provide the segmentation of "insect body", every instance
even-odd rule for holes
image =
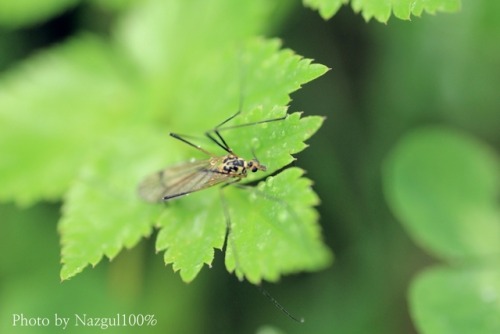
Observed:
[[[223,156],[217,156],[190,141],[178,134],[170,133],[170,136],[181,141],[210,156],[208,160],[197,160],[170,167],[149,176],[139,185],[138,192],[141,198],[149,202],[157,202],[164,201],[214,186],[220,184],[229,184],[237,182],[246,177],[249,169],[251,172],[266,171],[266,166],[262,165],[256,158],[249,160],[242,159],[234,153],[220,133],[219,131],[284,120],[286,116],[251,123],[222,127],[225,124],[241,114],[241,107],[240,110],[230,117],[218,125],[212,130],[205,133],[206,137],[228,153]]]
[[[206,160],[198,160],[167,168],[151,175],[144,180],[139,186],[139,195],[145,200],[149,202],[157,202],[171,199],[220,184],[226,184],[237,182],[247,176],[248,169],[252,172],[262,171],[266,171],[266,167],[260,163],[256,158],[248,161],[237,156],[232,152],[220,157],[214,156]],[[178,138],[178,135],[172,134],[173,137]]]
[[[224,158],[218,172],[223,174],[227,174],[232,177],[239,178],[246,177],[247,173],[247,169],[250,169],[253,173],[259,170],[266,171],[266,166],[262,165],[255,159],[253,159],[247,162],[247,161],[233,154],[227,154]]]

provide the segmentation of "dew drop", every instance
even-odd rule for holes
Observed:
[[[269,177],[268,177],[266,181],[266,185],[269,187],[273,187],[274,179],[275,178],[271,176]]]
[[[259,183],[257,187],[259,191],[262,191],[260,192],[264,191],[266,184],[267,183]]]
[[[289,215],[288,212],[284,211],[281,211],[278,215],[278,220],[281,222],[285,222],[289,219]]]
[[[260,141],[257,137],[253,137],[255,138],[252,138],[251,143],[251,147],[254,149],[258,149],[261,145]]]
[[[498,299],[498,297],[494,290],[490,288],[486,288],[488,289],[483,289],[483,291],[481,291],[481,296],[484,302],[489,303],[496,302]]]
[[[257,195],[253,190],[251,193],[250,191],[250,195],[249,197],[251,202],[255,202],[257,199]]]

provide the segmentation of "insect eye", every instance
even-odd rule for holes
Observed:
[[[253,171],[251,172],[257,172],[258,168],[254,166],[251,170]]]
[[[248,167],[252,167],[253,165],[253,161],[249,161],[247,165]]]

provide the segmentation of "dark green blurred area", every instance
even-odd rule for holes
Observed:
[[[217,251],[213,268],[204,270],[193,283],[185,285],[170,267],[164,268],[162,255],[154,255],[154,235],[133,249],[122,253],[110,263],[106,261],[66,282],[59,282],[60,261],[57,222],[60,212],[59,204],[41,204],[23,211],[5,203],[0,209],[1,224],[0,243],[0,333],[55,333],[54,327],[12,327],[12,315],[22,313],[27,317],[48,317],[52,321],[55,314],[70,317],[75,313],[101,317],[111,317],[117,314],[154,314],[158,322],[155,327],[147,327],[147,333],[255,333],[267,326],[268,334],[280,330],[287,333],[415,333],[409,314],[406,297],[411,278],[434,260],[417,248],[388,210],[381,191],[381,165],[387,153],[404,133],[424,124],[444,124],[463,129],[498,148],[500,141],[500,3],[484,1],[464,1],[461,13],[429,15],[405,23],[392,18],[386,26],[375,22],[366,23],[349,8],[343,8],[330,22],[324,22],[317,13],[298,7],[274,34],[283,39],[284,46],[332,68],[330,72],[293,95],[291,110],[327,116],[325,126],[309,141],[310,147],[299,155],[297,164],[307,170],[322,201],[320,211],[325,240],[335,253],[336,261],[331,268],[323,272],[286,277],[280,284],[265,286],[288,310],[306,319],[305,324],[299,325],[288,319],[252,286],[239,282],[225,271],[221,252]],[[106,33],[105,14],[93,12],[85,6],[75,8],[50,22],[34,27],[15,30],[0,29],[0,74],[37,51],[61,41],[82,28]],[[140,333],[146,328],[107,328],[107,333]],[[97,329],[72,327],[71,332],[96,333]]]

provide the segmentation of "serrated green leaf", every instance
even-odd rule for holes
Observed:
[[[351,6],[355,12],[360,12],[365,20],[368,21],[372,18],[384,23],[387,22],[392,14],[397,18],[406,20],[410,19],[411,15],[420,16],[425,11],[428,13],[433,14],[438,11],[445,12],[455,12],[459,10],[461,5],[460,0],[371,0],[351,0]],[[348,0],[303,0],[305,5],[315,9],[319,10],[321,16],[325,19],[331,18],[338,10],[342,4],[348,3]]]
[[[238,127],[242,125],[286,116],[286,109],[278,106],[289,102],[289,93],[299,88],[302,84],[327,71],[325,66],[311,64],[310,60],[301,59],[288,50],[278,51],[278,41],[267,41],[259,39],[250,41],[247,48],[242,50],[240,55],[245,74],[243,96],[244,102],[242,113],[229,122],[221,132],[235,153],[247,159],[252,159],[252,150],[258,159],[269,168],[267,175],[285,166],[293,160],[292,154],[299,152],[307,146],[303,142],[317,131],[324,119],[320,117],[309,117],[301,118],[299,113],[290,114],[286,119],[262,124]],[[220,196],[217,192],[204,190],[202,194],[193,194],[188,197],[176,200],[166,210],[160,221],[162,227],[156,248],[160,250],[166,249],[165,257],[166,263],[172,263],[174,270],[180,270],[181,276],[186,281],[192,280],[205,264],[211,265],[213,258],[213,248],[222,248],[227,224],[220,202]],[[312,246],[310,252],[303,252],[303,257],[296,258],[296,262],[283,260],[282,266],[276,266],[274,259],[260,272],[250,265],[237,273],[240,278],[244,276],[252,282],[259,282],[263,279],[275,280],[282,274],[304,270],[318,269],[328,263],[329,255],[325,249],[318,251],[319,245],[310,240],[316,237],[313,232],[309,237],[305,232],[305,243]],[[244,218],[266,204],[259,203],[255,208],[240,200],[235,203],[228,202],[229,206]],[[313,215],[297,216],[298,224],[314,225],[317,217]],[[254,235],[266,235],[266,224],[255,227]],[[299,187],[298,195],[307,197],[307,189]],[[244,249],[242,256],[253,257],[251,249]],[[267,247],[272,247],[274,243],[263,240],[262,244]],[[249,181],[266,175],[249,175]],[[315,203],[305,201],[304,205],[310,209]],[[242,98],[236,89],[232,93],[235,98]],[[286,251],[286,246],[281,244],[280,253]],[[196,208],[195,212],[185,212],[187,208]],[[218,147],[219,154],[226,154]],[[176,204],[182,200],[188,204]],[[291,242],[288,247],[297,247]],[[230,259],[227,267],[232,268]],[[282,199],[281,204],[289,199]],[[189,150],[193,150],[190,146],[185,148]]]
[[[412,284],[410,292],[410,304],[413,316],[420,332],[428,334],[454,334],[458,333],[465,334],[487,334],[500,332],[500,304],[498,298],[500,294],[500,271],[497,265],[487,266],[488,267],[469,269],[434,268],[419,275]]]
[[[242,93],[235,89],[228,98],[231,102],[226,108],[225,116],[220,116],[214,125],[232,115],[241,103],[242,113],[225,125],[226,130],[220,130],[227,142],[240,156],[251,158],[253,154],[268,167],[268,174],[289,164],[293,159],[291,155],[299,152],[307,146],[303,142],[317,131],[322,122],[322,117],[309,117],[301,118],[299,113],[289,114],[286,120],[243,127],[238,127],[243,124],[249,124],[265,120],[276,119],[287,115],[287,110],[285,106],[290,100],[289,94],[300,88],[302,84],[306,83],[324,74],[328,70],[325,66],[318,64],[312,64],[310,59],[304,59],[289,50],[279,50],[280,44],[278,40],[267,41],[260,39],[252,39],[240,53],[242,80]],[[256,179],[250,176],[250,180]]]
[[[313,9],[317,9],[324,20],[329,19],[335,15],[342,5],[347,4],[350,0],[303,0],[304,4],[305,5]]]
[[[16,27],[34,24],[40,22],[58,14],[67,9],[75,5],[79,0],[2,0],[0,3],[0,25],[11,27]]]
[[[147,166],[165,163],[164,155],[152,154],[164,149],[165,136],[159,136],[153,131],[134,130],[131,126],[126,132],[115,134],[114,138],[103,142],[94,158],[85,164],[65,199],[62,218],[59,225],[61,236],[63,267],[61,271],[61,279],[68,279],[81,271],[89,264],[96,265],[104,255],[112,260],[123,247],[132,248],[142,237],[150,235],[156,217],[160,215],[161,207],[148,205],[138,200],[136,187],[142,176],[142,170]],[[136,145],[139,137],[143,146]]]
[[[161,230],[158,236],[156,246],[158,251],[165,250],[164,259],[166,264],[172,264],[174,271],[180,271],[181,278],[186,282],[192,281],[200,271],[204,264],[211,266],[214,256],[214,248],[222,249],[224,243],[226,228],[219,194],[217,189],[210,189],[199,193],[192,194],[185,198],[172,201],[168,204],[159,220]]]
[[[500,191],[500,159],[488,146],[465,134],[447,128],[434,127],[418,130],[404,137],[385,162],[384,173],[384,190],[390,207],[417,242],[425,248],[443,258],[451,260],[476,258],[480,256],[489,256],[500,253],[500,209],[498,205],[498,195]]]
[[[157,242],[157,250],[166,250],[165,259],[167,264],[172,263],[175,271],[179,270],[184,281],[191,281],[201,269],[204,264],[211,265],[213,258],[213,248],[222,249],[226,233],[227,224],[219,193],[212,189],[169,202],[159,222],[162,227]],[[257,156],[269,169],[268,174],[290,163],[292,159],[291,153],[297,153],[305,147],[303,142],[313,134],[322,124],[323,118],[312,116],[300,119],[299,113],[291,114],[286,120],[244,128],[239,128],[238,131],[252,131],[253,135],[242,137],[247,138],[259,138],[250,142],[261,146],[254,146]],[[306,233],[302,236],[307,244],[313,244],[308,252],[303,251],[303,257],[296,258],[295,268],[274,266],[274,262],[269,262],[266,270],[270,272],[256,272],[250,267],[250,271],[241,271],[251,282],[258,282],[262,279],[276,280],[280,274],[303,270],[319,269],[329,261],[327,249],[322,249],[316,234],[310,231],[310,236]],[[278,200],[283,215],[289,215],[295,217],[297,224],[316,225],[317,216],[293,216],[293,209],[287,207],[296,203],[287,203],[290,197],[275,195],[285,183],[291,190],[295,182],[298,189],[296,195],[303,199],[301,210],[309,209],[315,213],[310,206],[317,205],[317,198],[308,202],[306,197],[314,195],[308,187],[310,181],[304,179],[296,180],[298,172],[290,175],[284,174],[275,182],[279,185],[272,188],[272,193],[265,188],[259,192],[267,193]],[[255,210],[267,211],[269,203],[256,202],[254,206],[248,205],[248,201],[233,202],[228,200],[231,210],[236,210],[241,217],[250,217]],[[257,233],[265,234],[267,225],[252,228]],[[254,174],[249,176],[249,180],[264,176]],[[266,247],[272,247],[274,243],[262,241]],[[244,255],[255,254],[251,250],[248,254],[245,249]],[[253,119],[255,112],[247,116]],[[292,242],[287,246],[295,247]]]
[[[423,11],[433,14],[437,11],[450,12],[457,12],[460,8],[461,0],[393,0],[389,1],[385,0],[352,0],[351,4],[354,11],[361,13],[366,22],[372,18],[384,23],[388,21],[392,12],[397,18],[408,20],[412,15],[420,16]]]
[[[316,222],[318,215],[313,207],[320,203],[316,194],[311,190],[311,181],[306,178],[302,177],[303,171],[297,168],[289,168],[274,177],[270,177],[263,181],[254,189],[228,189],[225,194],[230,222],[226,260],[226,265],[229,271],[235,270],[239,278],[247,278],[250,282],[258,284],[262,280],[277,281],[281,275],[303,271],[310,271],[322,269],[331,262],[331,254],[321,241],[319,227]]]

